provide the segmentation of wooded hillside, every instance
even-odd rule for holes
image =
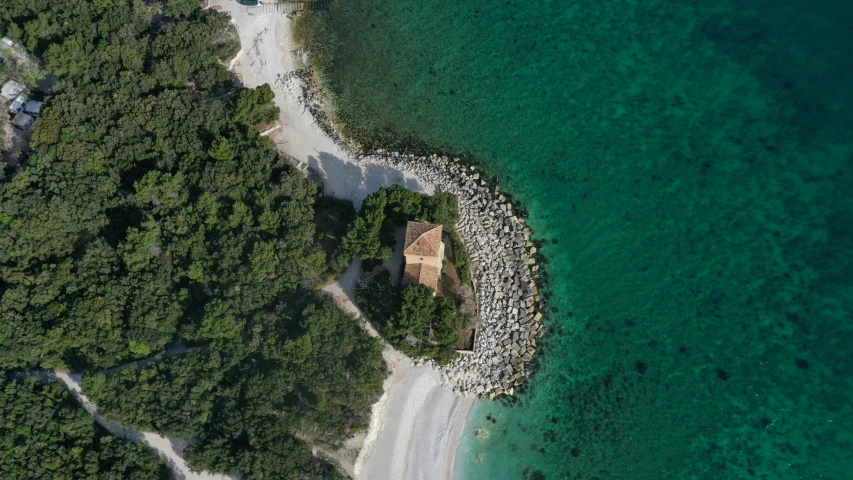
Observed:
[[[0,386],[0,439],[3,445],[3,452],[0,456],[0,471],[7,479],[52,480],[91,478],[108,478],[118,480],[165,480],[170,478],[168,470],[158,457],[145,446],[114,437],[97,425],[91,415],[82,409],[57,380],[42,384],[36,376],[22,380],[2,379]]]
[[[314,185],[304,180],[245,120],[264,119],[271,97],[254,106],[262,115],[253,115],[240,94],[231,104],[210,98],[231,88],[229,73],[218,63],[238,50],[227,15],[193,9],[176,17],[161,16],[142,2],[28,2],[15,0],[0,6],[0,29],[44,58],[48,70],[61,78],[57,94],[51,95],[31,140],[35,153],[19,171],[6,170],[0,182],[0,306],[5,321],[0,324],[0,367],[102,368],[160,351],[181,332],[191,339],[236,337],[284,293],[313,285],[323,264],[323,254],[312,249]],[[168,2],[169,12],[180,2]]]
[[[60,78],[31,137],[34,154],[19,168],[1,170],[0,186],[0,369],[36,368],[93,371],[155,354],[178,340],[203,348],[139,369],[129,369],[109,376],[87,375],[84,388],[106,417],[130,426],[197,440],[186,456],[193,468],[243,473],[244,478],[337,478],[332,466],[317,459],[291,433],[298,430],[335,442],[349,429],[366,426],[370,405],[382,390],[381,346],[329,300],[318,298],[314,289],[327,270],[325,255],[315,240],[314,206],[316,186],[302,177],[257,131],[256,126],[279,116],[269,87],[236,90],[223,63],[240,48],[227,15],[198,9],[196,0],[168,0],[158,13],[158,4],[130,0],[6,1],[0,3],[0,30],[43,60],[46,70]]]

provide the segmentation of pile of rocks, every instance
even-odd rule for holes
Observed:
[[[433,185],[436,191],[447,191],[458,196],[460,218],[457,228],[469,254],[480,316],[483,320],[477,336],[473,355],[463,355],[442,368],[442,380],[458,394],[493,398],[502,394],[512,395],[516,387],[524,382],[529,372],[526,364],[533,358],[537,344],[535,340],[543,334],[541,304],[535,279],[538,266],[533,256],[536,250],[531,240],[531,231],[524,221],[513,213],[512,204],[489,189],[474,166],[467,166],[443,156],[424,157],[378,151],[356,156],[362,162],[390,166],[411,173],[424,182]]]

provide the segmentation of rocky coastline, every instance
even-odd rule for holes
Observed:
[[[322,104],[311,87],[309,79],[297,75],[290,79],[301,83],[302,93],[300,100],[311,113],[318,126],[359,162],[392,167],[410,174],[440,191],[450,192],[458,197],[460,219],[456,227],[466,247],[472,266],[471,270],[481,323],[476,336],[473,354],[462,355],[447,365],[438,366],[442,383],[457,394],[493,399],[501,395],[513,395],[517,387],[523,384],[530,373],[529,365],[537,348],[537,339],[544,335],[543,304],[536,284],[538,267],[535,257],[536,249],[531,238],[532,232],[523,219],[514,213],[512,203],[502,195],[492,190],[475,166],[467,165],[458,158],[437,155],[421,156],[380,150],[361,152],[353,145],[343,140],[325,114]]]

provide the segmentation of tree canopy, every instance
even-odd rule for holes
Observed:
[[[449,297],[434,296],[432,289],[424,285],[414,284],[398,286],[392,285],[388,271],[384,270],[371,278],[361,280],[356,286],[355,297],[360,308],[382,335],[393,345],[411,356],[425,356],[435,358],[442,363],[453,358],[456,343],[460,340],[459,332],[465,326],[466,320],[465,316],[459,312],[455,300]],[[411,334],[421,341],[417,346],[410,345],[406,337]]]
[[[185,456],[193,468],[243,473],[244,478],[337,478],[333,467],[315,458],[291,433],[309,432],[332,442],[350,428],[366,426],[370,403],[382,392],[381,348],[329,300],[318,299],[314,288],[326,275],[325,254],[315,240],[315,185],[304,178],[255,127],[278,116],[269,86],[237,90],[223,63],[240,48],[227,15],[199,9],[196,1],[170,0],[163,6],[132,0],[42,2],[26,0],[0,2],[0,34],[8,35],[40,57],[48,71],[59,78],[31,135],[32,155],[18,167],[0,171],[0,369],[54,368],[95,371],[154,354],[179,340],[202,348],[142,369],[131,368],[109,376],[87,375],[83,387],[107,417],[128,425],[198,440]]]
[[[284,304],[257,323],[248,342],[236,344],[226,336],[215,338],[212,346],[141,368],[132,367],[111,375],[89,375],[84,377],[83,390],[107,418],[137,428],[200,441],[187,451],[187,458],[194,467],[229,473],[241,472],[245,478],[267,478],[274,473],[283,478],[300,478],[304,474],[333,477],[337,474],[328,464],[316,461],[302,444],[289,434],[294,431],[318,434],[331,440],[340,439],[346,430],[365,426],[369,419],[369,407],[381,391],[384,374],[377,366],[382,360],[382,348],[378,340],[367,337],[354,319],[345,314],[328,298],[308,303],[296,315]],[[215,331],[230,331],[233,317],[221,310],[222,303],[210,302],[216,318],[230,325]]]
[[[0,457],[0,473],[7,479],[59,480],[108,478],[118,480],[165,480],[170,478],[168,469],[152,451],[142,444],[135,445],[126,440],[112,436],[99,426],[88,412],[84,411],[58,381],[43,383],[36,376],[22,380],[3,379],[0,389],[0,440],[4,450]]]
[[[455,225],[458,220],[458,198],[449,192],[438,192],[431,197],[410,190],[400,185],[395,185],[381,189],[367,196],[363,202],[358,215],[351,223],[341,245],[341,253],[350,258],[358,255],[365,259],[386,259],[393,253],[393,226],[402,224],[410,220],[421,220],[443,225],[445,231],[455,231]]]
[[[0,307],[5,321],[0,324],[0,367],[105,368],[150,352],[161,351],[182,329],[197,337],[239,334],[240,319],[251,318],[285,292],[312,285],[323,271],[323,254],[313,247],[313,197],[317,190],[251,128],[251,123],[276,112],[268,87],[240,90],[229,105],[200,94],[186,82],[211,89],[230,78],[218,60],[237,51],[227,16],[214,12],[180,9],[180,17],[155,20],[154,11],[141,2],[119,0],[101,9],[96,2],[35,3],[13,0],[0,7],[0,28],[9,31],[20,25],[17,40],[43,54],[49,70],[61,78],[58,94],[50,96],[32,137],[34,156],[0,183]],[[221,303],[216,308],[239,319],[226,326],[206,305],[212,298]],[[255,99],[247,113],[244,98]]]
[[[342,241],[341,248],[351,258],[359,254],[363,259],[386,259],[394,252],[392,246],[384,244],[381,240],[382,227],[386,217],[385,210],[387,202],[384,189],[370,195],[364,200],[358,216],[354,219]]]
[[[273,105],[274,94],[271,88],[267,83],[255,89],[242,89],[233,97],[231,108],[233,112],[233,118],[235,122],[250,126],[256,126],[273,121],[278,118],[280,111],[279,107]]]

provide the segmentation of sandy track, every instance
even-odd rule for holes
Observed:
[[[180,480],[237,480],[238,476],[231,476],[206,472],[196,472],[191,470],[183,458],[183,453],[189,442],[183,439],[175,437],[167,437],[151,432],[144,432],[129,428],[106,419],[97,412],[97,407],[82,393],[81,388],[82,375],[58,371],[28,371],[10,374],[11,378],[21,379],[30,376],[39,376],[43,381],[60,380],[85,410],[92,415],[97,423],[114,435],[131,441],[135,443],[144,443],[151,447],[171,470],[173,478]],[[181,354],[196,349],[188,349],[181,344],[172,348],[164,354],[133,362],[97,373],[113,373],[134,365],[143,366],[170,356]]]
[[[81,374],[72,374],[61,372],[55,372],[56,378],[62,381],[80,403],[86,411],[93,415],[96,422],[118,437],[122,437],[137,443],[143,442],[152,448],[172,471],[175,478],[185,480],[228,480],[236,477],[226,475],[192,471],[183,458],[183,451],[189,443],[185,440],[174,437],[165,437],[152,432],[143,432],[128,428],[108,420],[97,413],[97,409],[81,391],[80,383],[82,378]]]

